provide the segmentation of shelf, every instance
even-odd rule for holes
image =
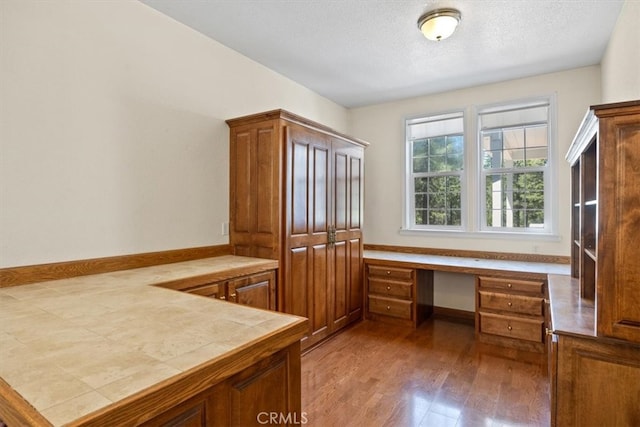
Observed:
[[[575,202],[574,207],[579,208],[580,207],[580,203],[576,203]]]
[[[597,206],[598,202],[596,198],[595,200],[589,200],[585,202],[585,206]]]
[[[580,247],[580,241],[578,240],[574,240],[573,242],[575,246]]]
[[[588,249],[584,249],[585,254],[590,257],[593,261],[597,261],[596,251],[594,249],[590,249],[590,248]]]

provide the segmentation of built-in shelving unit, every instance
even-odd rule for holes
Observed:
[[[575,150],[570,151],[567,157],[572,166],[572,236],[573,240],[572,253],[572,276],[580,279],[580,294],[584,299],[595,300],[596,287],[595,268],[597,261],[597,237],[598,203],[597,189],[598,147],[597,119],[591,110],[583,122],[583,132],[578,133],[572,146]]]
[[[551,320],[547,330],[551,397],[551,425],[637,425],[640,418],[640,407],[637,403],[640,389],[640,166],[640,100],[594,106],[590,108],[579,129],[566,157],[571,166],[571,252],[572,276],[549,275],[548,285]]]

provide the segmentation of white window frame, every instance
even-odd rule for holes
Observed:
[[[460,232],[466,230],[467,226],[467,165],[468,165],[467,156],[468,150],[467,145],[466,123],[467,115],[465,110],[457,110],[427,114],[406,118],[404,122],[405,138],[405,159],[404,212],[403,229],[422,232],[427,231],[447,231]],[[436,173],[432,172],[415,174],[413,172],[413,147],[410,139],[408,130],[411,125],[427,122],[432,122],[454,118],[459,116],[463,122],[462,136],[463,150],[463,166],[461,170]],[[461,189],[460,198],[460,205],[461,225],[444,225],[416,224],[415,207],[415,183],[414,179],[416,175],[432,177],[437,176],[448,176],[455,175],[459,176]],[[446,135],[458,135],[459,133],[452,133]]]
[[[547,95],[478,106],[472,105],[463,108],[441,112],[429,113],[406,117],[403,122],[405,135],[404,141],[405,153],[405,171],[403,209],[403,220],[400,233],[406,235],[421,235],[425,233],[450,237],[469,238],[483,238],[528,239],[552,241],[559,241],[561,237],[557,234],[558,226],[558,209],[557,170],[559,166],[556,159],[558,147],[557,136],[557,117],[556,94]],[[548,103],[548,154],[547,169],[544,175],[545,199],[545,228],[508,228],[486,227],[486,221],[481,139],[480,124],[480,114],[488,111],[529,106],[538,103]],[[412,156],[411,147],[408,142],[408,125],[409,121],[461,113],[464,118],[463,142],[464,146],[464,167],[461,184],[461,215],[462,223],[460,227],[444,226],[415,226],[414,196],[412,177]]]
[[[518,235],[552,235],[556,232],[557,222],[557,212],[554,181],[556,168],[555,153],[557,144],[555,126],[556,119],[555,96],[551,95],[543,97],[531,98],[523,100],[506,102],[478,107],[475,114],[476,122],[476,143],[477,169],[474,175],[478,177],[477,188],[478,199],[476,205],[478,231],[482,233],[500,233]],[[529,108],[537,106],[547,106],[547,138],[548,144],[547,161],[546,166],[522,168],[506,168],[485,170],[483,166],[482,145],[482,127],[481,123],[483,114]],[[544,176],[544,227],[538,228],[497,227],[487,225],[486,210],[486,191],[485,184],[487,175],[498,173],[515,173],[542,171]],[[512,126],[533,124],[535,123],[522,123]]]

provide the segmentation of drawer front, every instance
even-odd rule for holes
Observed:
[[[404,319],[412,320],[412,302],[407,300],[400,300],[369,295],[369,312]]]
[[[501,278],[488,277],[478,277],[479,288],[487,288],[511,291],[543,294],[544,288],[544,282],[542,281]]]
[[[482,309],[497,310],[529,315],[538,316],[543,316],[543,298],[539,297],[526,296],[492,292],[486,291],[479,291],[479,306]]]
[[[385,278],[369,277],[369,293],[373,293],[395,298],[412,299],[413,282],[399,282],[383,279]]]
[[[383,266],[369,265],[368,268],[368,272],[369,276],[387,277],[391,279],[410,280],[412,281],[414,276],[414,269],[394,267],[387,267]]]
[[[543,336],[543,320],[520,318],[481,312],[479,313],[480,323],[480,332],[483,333],[496,335],[535,342],[542,342]]]

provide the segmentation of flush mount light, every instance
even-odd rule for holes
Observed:
[[[461,19],[461,13],[455,9],[447,8],[445,9],[437,9],[426,13],[419,18],[418,23],[418,27],[425,37],[430,40],[436,41],[440,41],[445,39],[452,35]]]

